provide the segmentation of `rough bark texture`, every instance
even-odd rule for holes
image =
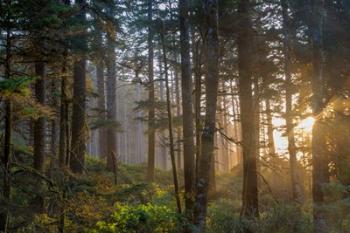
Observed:
[[[11,186],[10,167],[12,148],[11,149],[12,139],[12,130],[13,122],[12,107],[12,103],[10,99],[5,100],[5,125],[4,138],[3,151],[3,155],[1,159],[3,166],[3,190],[2,197],[5,203],[10,203]],[[6,55],[5,59],[4,64],[5,79],[11,79],[11,52],[12,45],[11,36],[11,32],[10,28],[6,28]],[[7,232],[7,230],[9,219],[8,212],[7,208],[3,208],[0,213],[0,232]],[[8,1],[5,5],[9,6],[12,4]],[[9,24],[6,25],[9,26]]]
[[[205,232],[205,226],[207,211],[208,192],[210,172],[214,154],[214,144],[215,128],[218,81],[218,56],[219,58],[218,49],[218,0],[204,0],[202,3],[206,25],[205,26],[207,46],[205,56],[211,59],[207,59],[206,68],[207,66],[205,83],[206,89],[206,109],[204,126],[201,138],[201,155],[199,159],[198,172],[198,177],[196,183],[196,187],[197,191],[194,209],[194,221],[199,233],[200,232]]]
[[[84,170],[85,159],[86,143],[86,90],[86,62],[85,51],[83,51],[83,55],[74,62],[73,73],[73,101],[72,124],[72,135],[70,163],[70,167],[74,173],[82,173]],[[78,16],[81,20],[85,20],[85,4],[86,4],[85,0],[80,0],[76,2],[81,8],[80,12]],[[85,44],[86,42],[84,37],[81,43]],[[82,48],[85,49],[86,45],[82,45]]]
[[[4,199],[5,203],[9,203],[10,199],[11,186],[10,173],[10,169],[11,149],[12,127],[12,104],[10,100],[5,101],[5,126],[4,145],[4,149],[3,153],[2,162],[4,167],[3,172],[3,191],[2,195]],[[6,232],[8,224],[8,212],[5,208],[4,210],[0,212],[0,232]]]
[[[106,115],[105,86],[104,65],[104,61],[102,53],[102,33],[98,36],[97,41],[97,45],[100,50],[99,57],[96,65],[97,87],[99,96],[97,100],[98,107],[100,111],[99,117],[102,121],[106,119]],[[104,127],[103,127],[98,130],[98,141],[99,155],[102,159],[106,158],[106,131]]]
[[[86,122],[85,118],[86,106],[86,69],[86,62],[85,58],[78,60],[74,63],[73,80],[73,101],[72,124],[72,148],[70,162],[70,167],[74,173],[82,173],[84,170],[85,157],[86,145],[86,131],[85,126]]]
[[[189,13],[188,15],[189,1],[187,0],[179,0],[180,18],[180,32],[181,54],[181,73],[182,77],[181,81],[182,87],[182,98],[183,120],[183,144],[184,168],[185,190],[185,202],[186,210],[189,216],[191,216],[192,212],[194,196],[195,166],[194,146],[193,121],[193,115],[192,108],[193,110],[192,95],[192,75],[190,55],[189,30]]]
[[[242,133],[243,159],[243,195],[241,215],[248,218],[258,216],[258,199],[257,176],[257,166],[256,161],[257,161],[256,134],[254,102],[252,94],[252,68],[251,64],[252,58],[252,53],[251,49],[252,43],[252,38],[250,16],[249,10],[250,4],[249,0],[241,0],[239,4],[240,24],[240,32],[238,35],[238,58],[239,80],[239,93],[241,117]]]
[[[115,31],[111,30],[107,35],[108,50],[107,65],[107,119],[112,122],[116,121],[117,112],[116,107],[116,65],[115,40]],[[117,150],[117,129],[114,127],[108,127],[106,130],[106,153],[107,167],[109,171],[115,171],[117,166],[116,162]]]
[[[148,99],[150,105],[148,115],[148,158],[147,179],[150,183],[154,181],[155,161],[155,130],[154,126],[155,116],[155,110],[154,103],[155,99],[154,86],[154,75],[153,62],[154,56],[153,41],[152,10],[152,0],[148,0],[148,21],[149,25],[148,30],[148,77],[149,81],[148,86],[148,90],[149,94]]]
[[[328,182],[328,164],[326,159],[325,146],[325,142],[322,131],[322,118],[319,116],[322,112],[324,105],[323,101],[324,95],[324,77],[323,38],[323,24],[324,0],[314,0],[312,3],[312,19],[311,23],[312,47],[312,63],[313,67],[312,86],[313,95],[312,104],[313,113],[316,120],[312,132],[312,150],[313,172],[313,188],[312,192],[314,208],[313,212],[314,228],[314,233],[324,233],[329,232],[325,216],[324,195],[322,187]]]
[[[45,156],[45,117],[40,117],[34,121],[34,133],[33,164],[33,168],[41,172],[43,171],[44,160]],[[44,105],[45,103],[45,86],[46,70],[44,62],[40,62],[35,64],[35,73],[38,78],[35,84],[35,94],[36,100],[39,104]]]
[[[175,97],[176,111],[176,115],[177,117],[181,117],[181,112],[180,93],[180,84],[178,68],[176,67],[178,62],[177,55],[175,51],[174,55],[175,65],[174,70],[175,70],[174,74],[175,88]],[[176,139],[176,154],[177,164],[178,170],[181,170],[183,166],[182,163],[182,151],[181,147],[182,135],[182,131],[180,125],[176,127],[176,134],[177,138]],[[176,43],[174,43],[174,48],[176,45]]]
[[[67,91],[66,77],[62,77],[61,84],[61,89],[60,110],[60,124],[59,145],[59,159],[58,157],[59,162],[59,166],[62,167],[66,164],[67,148],[67,137],[68,137],[66,129],[68,124],[66,120],[67,120],[68,116]],[[65,74],[65,68],[64,66],[63,71]]]
[[[194,54],[195,72],[194,70],[195,76],[195,120],[196,134],[195,132],[196,138],[196,146],[195,150],[196,154],[195,169],[196,169],[195,173],[197,178],[199,160],[201,153],[201,134],[202,130],[201,113],[201,94],[202,90],[201,86],[202,84],[201,69],[201,57],[199,51],[199,43],[201,42],[197,42],[194,49]]]

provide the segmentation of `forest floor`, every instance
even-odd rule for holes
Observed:
[[[14,179],[17,188],[20,183],[26,184],[27,193],[32,193],[25,196],[18,189],[14,192],[13,199],[20,213],[13,221],[14,232],[58,232],[59,225],[64,226],[66,232],[113,233],[153,233],[182,232],[182,227],[186,222],[182,215],[176,214],[176,207],[174,198],[171,171],[156,170],[155,183],[149,184],[145,181],[146,165],[118,165],[118,185],[114,184],[114,174],[106,171],[104,162],[88,157],[85,175],[76,176],[68,172],[52,171],[49,177],[39,189],[37,183],[31,183],[30,176]],[[244,227],[249,227],[253,232],[262,233],[311,233],[312,218],[310,201],[306,201],[303,205],[297,204],[280,194],[272,194],[274,187],[270,187],[261,182],[260,201],[260,219],[250,220],[239,219],[242,180],[239,171],[233,169],[230,173],[217,174],[216,181],[216,191],[211,196],[208,212],[207,233],[240,233]],[[350,219],[349,213],[340,217],[332,211],[332,216],[336,217],[333,228],[335,233],[349,233]],[[33,200],[40,196],[44,201],[45,211],[39,213],[31,207]],[[332,205],[334,211],[342,211],[338,205]],[[181,181],[183,177],[180,171],[179,177]],[[183,183],[180,188],[183,190]],[[348,208],[350,203],[346,203]]]

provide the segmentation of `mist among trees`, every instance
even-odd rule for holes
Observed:
[[[0,180],[0,233],[62,233],[66,232],[113,233],[350,233],[350,1],[343,0],[53,0],[0,0],[0,152],[1,159]]]

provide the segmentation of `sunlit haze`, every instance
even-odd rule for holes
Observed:
[[[285,120],[282,118],[273,118],[272,122],[275,129],[274,132],[274,138],[277,151],[280,155],[286,152],[288,148],[288,141],[286,136],[280,128],[285,127]],[[295,129],[301,131],[306,134],[311,134],[313,126],[315,120],[314,118],[310,116],[300,121],[300,123],[296,125]]]

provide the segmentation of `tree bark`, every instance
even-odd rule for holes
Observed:
[[[288,6],[286,0],[281,0],[283,27],[284,41],[283,39],[284,61],[284,70],[286,86],[286,129],[288,141],[288,149],[290,160],[290,168],[292,188],[292,194],[293,200],[298,202],[302,202],[302,197],[301,188],[299,183],[298,164],[296,154],[295,136],[294,132],[293,113],[293,108],[292,99],[293,95],[292,91],[293,85],[291,78],[291,66],[290,43],[290,34],[289,30],[290,24],[290,20],[288,14]]]
[[[201,134],[202,130],[201,113],[201,100],[202,84],[201,63],[201,56],[199,50],[199,46],[200,42],[199,41],[194,44],[191,46],[195,46],[193,53],[194,59],[194,63],[195,67],[194,71],[195,85],[195,133],[196,139],[195,152],[196,156],[195,161],[195,177],[197,177],[199,160],[201,153]],[[195,36],[193,33],[193,37]]]
[[[107,119],[114,123],[117,119],[116,118],[117,115],[116,104],[116,64],[115,41],[115,32],[116,31],[112,30],[107,33],[108,52],[107,63]],[[116,170],[116,166],[117,166],[116,162],[117,148],[117,136],[115,127],[108,127],[106,130],[106,137],[107,135],[106,142],[107,140],[106,155],[107,168],[110,172]],[[113,28],[112,24],[110,28]]]
[[[45,129],[46,121],[44,117],[40,117],[34,121],[34,135],[33,156],[34,154],[33,161],[33,168],[43,173],[44,160],[45,156]],[[45,90],[46,68],[44,62],[39,62],[35,64],[35,73],[38,78],[35,84],[35,92],[36,100],[39,104],[44,105],[45,103]]]
[[[314,233],[324,233],[329,232],[327,221],[325,215],[324,197],[323,186],[327,183],[329,178],[328,169],[328,163],[326,157],[326,144],[322,130],[322,117],[319,116],[322,112],[324,105],[323,99],[325,94],[324,87],[325,82],[324,77],[323,33],[324,15],[324,0],[314,0],[311,7],[312,11],[311,31],[312,51],[312,64],[313,68],[312,81],[312,90],[313,94],[312,101],[312,108],[315,121],[312,133],[312,143],[313,179],[312,193],[313,199],[313,213]]]
[[[81,58],[74,63],[73,80],[73,101],[72,124],[71,128],[72,132],[72,143],[70,162],[70,167],[74,173],[83,173],[84,169],[85,158],[86,144],[86,131],[85,127],[86,122],[85,118],[86,106],[85,100],[86,102],[86,62],[85,58]]]
[[[71,150],[70,167],[74,173],[83,173],[84,169],[85,160],[86,142],[86,81],[86,56],[84,50],[82,55],[74,62],[73,75],[73,101],[72,124],[72,140],[71,144],[72,146]],[[78,17],[84,21],[86,16],[85,13],[85,0],[80,0],[75,2],[81,7]],[[83,49],[86,49],[86,42],[84,37],[82,42],[83,44]]]
[[[175,194],[177,209],[179,214],[181,214],[182,210],[181,209],[181,205],[179,193],[179,187],[177,175],[177,171],[175,158],[174,141],[173,133],[172,118],[171,104],[170,93],[169,81],[168,72],[168,68],[166,55],[166,51],[164,37],[164,26],[162,22],[162,30],[160,34],[162,45],[163,54],[164,70],[165,74],[166,96],[167,107],[168,125],[169,134],[170,154],[172,166],[173,178]]]
[[[11,191],[11,186],[10,167],[12,148],[12,126],[13,122],[12,107],[12,103],[10,99],[5,100],[5,124],[3,154],[2,160],[3,168],[3,198],[5,203],[10,203]],[[7,80],[11,78],[11,49],[12,45],[11,36],[11,31],[9,28],[9,24],[7,24],[8,28],[6,30],[6,54],[4,67],[5,69],[5,77]],[[9,219],[8,211],[8,207],[0,212],[0,232],[6,233],[7,231]],[[11,5],[10,2],[6,2],[7,7]]]
[[[186,211],[191,220],[192,218],[193,205],[194,195],[195,169],[194,142],[193,125],[193,121],[192,82],[192,75],[190,55],[189,30],[189,16],[188,12],[189,4],[188,0],[179,0],[180,22],[180,33],[181,55],[181,70],[182,98],[183,120],[183,145],[184,167],[185,191],[185,201]]]
[[[240,24],[240,30],[238,36],[238,58],[239,80],[239,95],[241,116],[243,156],[243,191],[241,216],[249,218],[259,216],[258,205],[257,169],[256,129],[254,116],[255,116],[254,102],[252,94],[252,67],[251,63],[252,59],[252,53],[251,49],[252,43],[252,32],[250,17],[250,4],[249,0],[241,0],[239,4]]]
[[[99,33],[97,40],[97,45],[99,50],[98,60],[96,64],[96,68],[97,88],[99,96],[98,97],[97,102],[100,112],[99,117],[102,121],[106,120],[106,115],[107,109],[106,111],[105,90],[105,86],[104,65],[104,58],[102,52],[103,47],[102,44],[102,33],[100,30]],[[107,136],[105,127],[101,127],[98,131],[98,133],[99,155],[101,159],[105,159],[107,157],[106,154],[106,146],[107,148],[106,142]]]
[[[214,154],[214,146],[215,126],[217,103],[218,79],[218,62],[219,56],[218,49],[219,45],[218,36],[218,0],[204,0],[202,3],[206,25],[205,26],[207,44],[205,57],[210,58],[206,60],[206,68],[207,66],[205,83],[206,89],[206,106],[205,121],[201,139],[201,155],[199,159],[198,172],[198,177],[196,183],[196,188],[197,190],[194,208],[194,220],[195,224],[198,229],[198,232],[205,232],[205,227],[207,211],[208,193],[210,173]]]
[[[152,0],[148,0],[148,25],[149,23],[148,30],[148,79],[149,77],[148,84],[148,90],[149,94],[148,99],[149,103],[148,122],[148,157],[147,178],[148,182],[154,182],[155,164],[155,124],[154,126],[155,120],[155,105],[154,78],[154,74],[153,61],[154,57],[153,40],[153,25]]]
[[[275,147],[274,138],[273,131],[274,133],[272,118],[272,111],[271,107],[270,98],[269,97],[265,99],[266,112],[267,130],[267,137],[268,137],[267,141],[268,152],[269,156],[274,157],[276,156],[276,151]]]

